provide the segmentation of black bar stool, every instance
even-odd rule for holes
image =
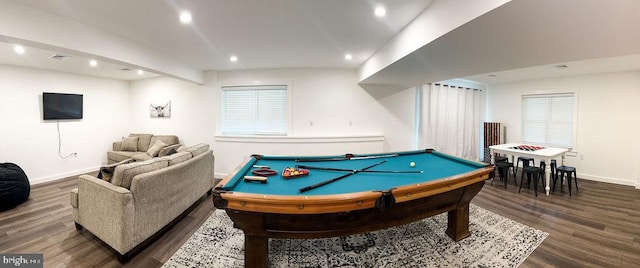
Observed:
[[[494,162],[496,163],[504,161],[508,161],[508,157],[504,156],[502,156],[496,155],[494,158],[495,161]]]
[[[545,185],[545,172],[546,164],[544,161],[540,161],[540,167],[531,166],[527,166],[529,165],[523,167],[523,176],[522,174],[521,181],[519,191],[520,192],[524,183],[525,176],[524,175],[526,174],[528,178],[528,189],[529,187],[533,178],[534,190],[535,196],[537,197],[538,180],[542,181],[543,188]]]
[[[552,159],[550,164],[551,174],[551,179],[555,181],[557,178],[557,173],[556,175],[557,169],[557,161],[554,159]]]
[[[524,178],[524,167],[529,166],[535,166],[535,161],[533,158],[527,157],[518,157],[516,163],[515,169],[517,173],[517,170],[520,162],[524,163],[523,164],[523,169],[521,173],[521,177]],[[529,181],[531,179],[530,175],[529,177]],[[522,182],[522,179],[521,180]]]
[[[509,175],[509,171],[512,170],[512,172],[514,180],[514,185],[517,186],[516,174],[515,169],[513,165],[513,163],[506,161],[495,162],[497,163],[495,165],[498,172],[501,180],[504,181],[504,186],[506,190],[508,182]],[[492,186],[493,181],[492,179],[491,184]]]
[[[553,186],[553,191],[555,190],[556,180],[559,179],[560,181],[560,189],[562,189],[562,185],[565,174],[567,175],[568,188],[570,196],[572,196],[571,187],[571,183],[572,175],[575,182],[576,190],[577,192],[578,190],[578,186],[576,169],[575,167],[567,166],[561,166],[556,169],[556,176],[554,177]]]

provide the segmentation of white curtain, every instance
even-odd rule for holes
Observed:
[[[428,84],[423,86],[423,103],[424,127],[423,138],[427,148],[432,148],[438,151],[467,159],[478,161],[480,153],[481,104],[482,94],[480,90],[440,84]]]

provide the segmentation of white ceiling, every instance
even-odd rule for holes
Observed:
[[[214,1],[190,0],[178,1],[138,0],[134,1],[126,0],[92,1],[82,0],[16,0],[15,3],[39,9],[114,33],[170,56],[179,61],[201,70],[222,70],[305,67],[356,68],[427,7],[432,0],[378,0],[374,1],[358,0],[280,0],[258,1],[252,0]],[[190,10],[194,19],[192,25],[184,25],[179,22],[178,15],[183,10]],[[378,4],[387,7],[387,16],[381,19],[374,16],[374,9]],[[230,55],[236,55],[240,60],[234,64],[229,61]],[[344,56],[347,52],[353,55],[352,61],[345,61]]]
[[[200,70],[237,70],[244,69],[317,67],[357,69],[434,1],[459,1],[455,0],[240,0],[229,1],[215,0],[135,0],[88,1],[84,0],[11,0],[11,2],[60,16],[107,31],[164,54],[178,62]],[[476,81],[491,83],[590,73],[636,70],[640,69],[640,36],[635,28],[640,24],[640,0],[514,0],[458,28],[390,65],[363,83],[412,85],[459,77]],[[29,52],[17,59],[8,43],[0,46],[0,63],[66,71],[129,80],[142,78],[133,72],[123,72],[118,69],[135,67],[135,63],[101,63],[98,68],[89,69],[86,65],[87,55],[77,55],[68,61],[53,63],[48,57],[56,51]],[[178,12],[189,9],[193,15],[193,25],[179,24]],[[387,16],[379,19],[373,15],[374,8],[380,4],[387,8]],[[552,66],[566,63],[570,68],[560,70]],[[229,61],[230,55],[236,55],[240,60],[235,63]],[[345,53],[354,54],[351,62],[344,59]],[[60,31],[60,35],[74,35]],[[155,76],[147,72],[144,77]]]
[[[40,69],[46,69],[87,75],[125,80],[134,80],[160,76],[150,72],[143,71],[142,75],[137,73],[138,69],[128,66],[113,63],[106,61],[99,61],[95,67],[91,67],[89,64],[90,59],[86,57],[74,55],[70,53],[61,52],[29,47],[25,47],[25,53],[21,55],[14,53],[14,44],[4,43],[0,42],[0,63],[10,65],[21,66]],[[69,56],[63,60],[52,58],[53,55]]]
[[[387,84],[409,86],[455,78],[462,78],[482,82],[492,83],[594,73],[640,70],[640,36],[638,29],[640,22],[640,1],[634,0],[512,0],[453,30],[389,65],[383,70],[363,80],[360,84]],[[565,63],[569,68],[559,70],[553,66]],[[488,77],[493,73],[496,77]]]

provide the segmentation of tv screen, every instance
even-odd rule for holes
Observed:
[[[43,119],[46,120],[77,119],[82,119],[83,115],[83,95],[79,94],[51,93],[43,92]]]

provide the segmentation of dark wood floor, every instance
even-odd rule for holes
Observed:
[[[523,189],[520,194],[512,181],[505,190],[501,181],[495,181],[492,185],[488,182],[472,203],[509,218],[550,233],[546,239],[520,267],[640,267],[640,191],[630,187],[583,180],[579,180],[580,190],[571,197],[565,192],[556,191],[549,196],[541,195],[536,198],[532,190]],[[71,178],[34,186],[27,202],[9,211],[0,212],[0,253],[44,253],[45,267],[159,267],[171,257],[174,253],[213,212],[211,197],[202,202],[187,216],[158,240],[125,265],[119,265],[116,256],[87,231],[75,231],[69,201],[69,190],[76,186],[76,179]]]

